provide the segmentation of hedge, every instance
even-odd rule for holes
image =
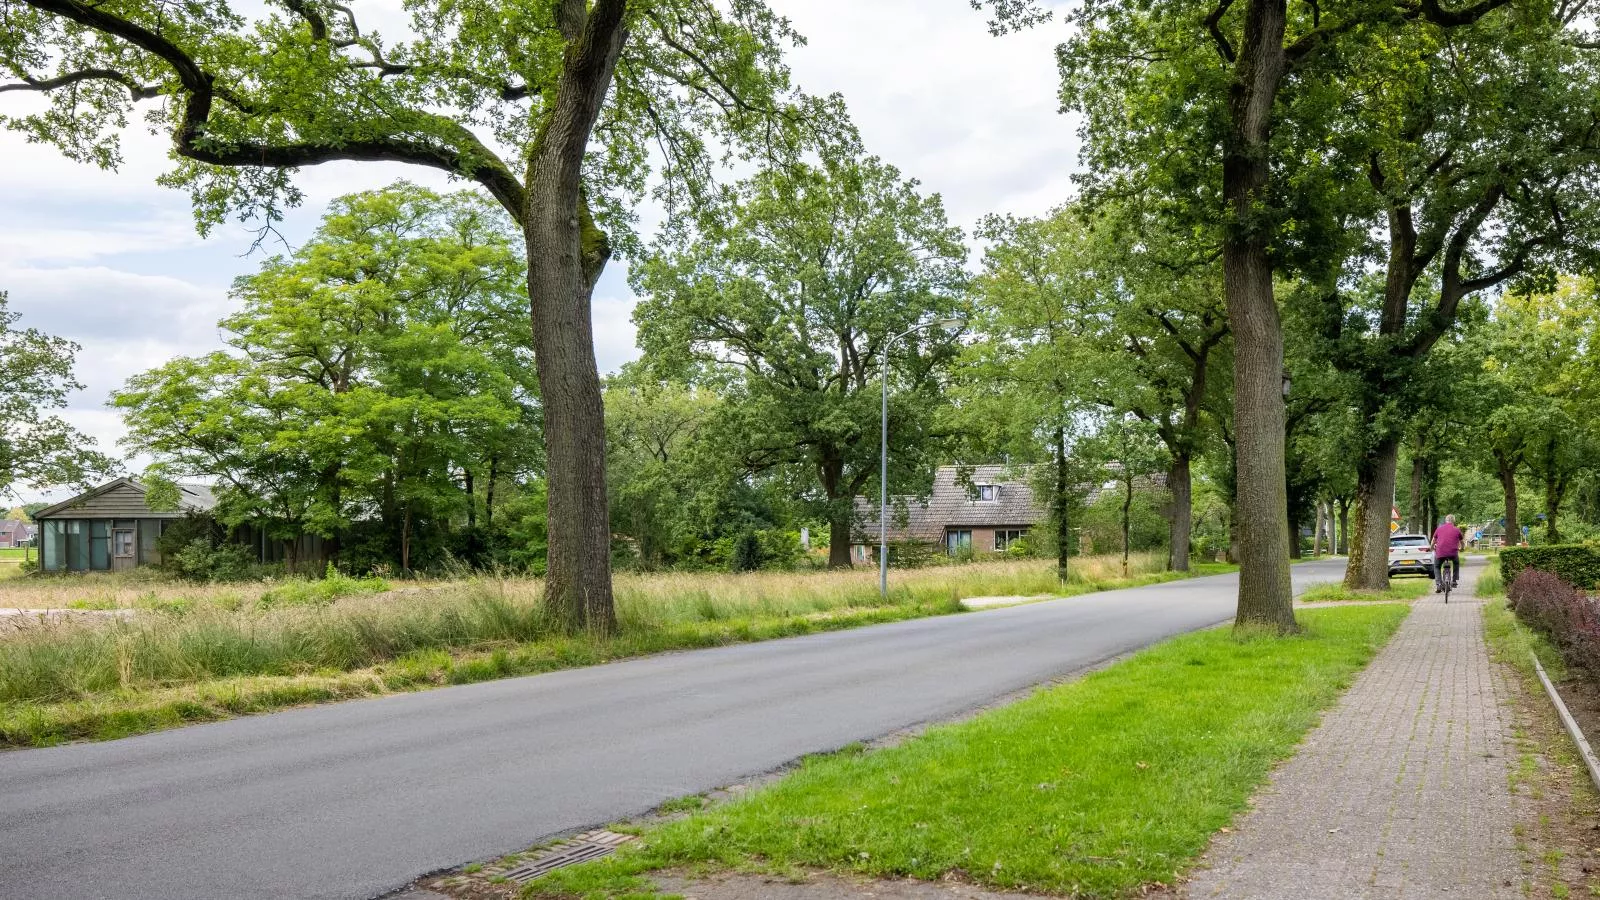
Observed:
[[[1525,569],[1547,572],[1558,576],[1570,584],[1587,589],[1594,589],[1600,586],[1600,546],[1583,544],[1523,547],[1510,547],[1502,549],[1499,556],[1502,578],[1506,585],[1512,585]]]
[[[1511,585],[1508,594],[1510,605],[1520,620],[1544,634],[1559,648],[1567,663],[1586,672],[1591,679],[1600,678],[1600,603],[1559,576],[1532,568],[1525,568]]]

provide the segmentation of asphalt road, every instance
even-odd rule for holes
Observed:
[[[1233,613],[1237,577],[1228,575],[777,641],[666,655],[536,676],[287,711],[102,743],[0,753],[0,897],[5,900],[303,898],[370,898],[399,888],[422,874],[524,848],[548,836],[645,812],[664,801],[724,785],[803,756],[963,712],[996,698],[1168,637],[1225,620]],[[1295,566],[1296,586],[1339,578],[1342,561]]]

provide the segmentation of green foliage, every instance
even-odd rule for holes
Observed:
[[[705,193],[711,168],[721,151],[767,154],[798,140],[830,104],[796,97],[781,58],[783,48],[801,41],[787,22],[758,1],[723,6],[684,0],[655,0],[646,7],[599,4],[594,15],[623,15],[613,25],[590,21],[589,5],[538,3],[500,9],[491,16],[477,8],[422,0],[408,4],[399,32],[357,25],[358,10],[291,3],[235,9],[220,1],[174,9],[118,0],[88,18],[46,3],[15,4],[0,51],[0,64],[47,94],[43,111],[5,117],[5,126],[58,148],[71,159],[116,168],[121,132],[141,101],[164,100],[146,113],[151,127],[173,133],[176,165],[161,181],[189,191],[203,231],[233,216],[270,226],[303,198],[293,178],[298,167],[336,160],[400,162],[434,168],[478,182],[515,216],[527,215],[525,166],[559,105],[590,101],[589,86],[562,77],[587,25],[623,31],[614,75],[592,101],[601,107],[591,134],[583,127],[583,209],[619,249],[632,247],[633,205],[643,198],[653,164],[662,167],[659,194],[674,207]]]
[[[1556,575],[1571,584],[1592,590],[1600,590],[1600,545],[1585,544],[1581,545],[1558,545],[1519,547],[1506,547],[1500,551],[1499,566],[1503,585],[1513,585],[1524,570],[1531,569]]]
[[[323,578],[312,580],[297,579],[291,580],[262,594],[257,603],[258,607],[262,609],[303,606],[327,606],[340,599],[367,594],[385,593],[391,589],[389,583],[379,578],[353,578],[338,571],[330,564]]]
[[[437,539],[453,522],[476,511],[477,495],[465,492],[461,473],[515,477],[536,465],[538,413],[520,246],[504,216],[473,194],[442,195],[403,183],[387,189],[338,199],[315,237],[288,258],[275,257],[235,284],[234,295],[244,308],[221,323],[231,349],[198,358],[180,358],[134,378],[112,400],[126,414],[130,446],[155,458],[154,474],[166,477],[219,477],[217,515],[226,525],[249,524],[282,541],[313,533],[330,538],[351,527],[356,516],[373,510],[381,524],[377,538],[362,537],[388,565],[414,569],[443,562],[445,548]]]
[[[252,576],[256,567],[256,560],[248,548],[232,543],[215,544],[204,538],[197,538],[170,555],[163,557],[163,563],[173,574],[188,580],[203,582],[230,582],[247,580]]]
[[[760,540],[754,531],[746,530],[734,538],[731,556],[731,567],[735,572],[752,571],[761,567],[761,551]]]
[[[836,555],[847,541],[853,501],[878,474],[879,396],[886,340],[918,325],[960,314],[965,251],[959,231],[947,223],[941,202],[879,160],[825,156],[819,163],[764,171],[723,193],[700,214],[671,223],[653,253],[633,273],[634,285],[644,298],[635,312],[641,346],[652,373],[718,389],[722,401],[703,431],[739,469],[764,473],[792,485],[813,516],[831,521]],[[941,440],[934,426],[943,401],[941,382],[959,347],[953,334],[929,327],[900,338],[889,353],[891,485],[912,487],[927,483]]]
[[[1089,549],[1085,552],[1097,554],[1120,552],[1122,547],[1123,505],[1124,499],[1119,488],[1105,491],[1085,509],[1079,519],[1079,525]],[[1164,548],[1168,540],[1167,523],[1161,512],[1164,496],[1159,492],[1141,488],[1135,489],[1129,511],[1130,552],[1142,552]]]
[[[890,565],[897,569],[921,568],[945,560],[944,550],[938,545],[922,541],[894,541],[889,543],[888,550]],[[876,548],[873,555],[876,562]]]
[[[5,372],[9,387],[0,394],[0,493],[13,493],[20,487],[42,488],[63,485],[84,486],[114,471],[117,463],[95,449],[94,441],[51,411],[66,407],[68,394],[83,387],[73,376],[74,358],[82,347],[70,341],[47,335],[35,329],[17,329],[19,314],[10,311],[7,293],[0,291],[0,371]],[[44,506],[32,503],[33,512]]]

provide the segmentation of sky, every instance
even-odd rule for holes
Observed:
[[[22,323],[80,343],[76,374],[85,387],[73,396],[64,417],[98,441],[102,450],[121,455],[122,422],[105,401],[128,377],[177,356],[202,354],[223,346],[216,322],[235,308],[227,292],[232,279],[259,267],[262,253],[250,254],[255,232],[230,222],[203,239],[195,231],[187,194],[156,185],[156,177],[168,169],[167,140],[134,127],[123,144],[123,166],[115,173],[67,161],[52,148],[27,143],[15,132],[0,134],[0,285]],[[994,38],[966,0],[770,0],[809,41],[787,55],[798,83],[810,93],[842,93],[869,150],[941,196],[952,221],[968,228],[986,213],[1040,214],[1070,197],[1078,150],[1073,120],[1059,113],[1053,48],[1066,34],[1059,20],[1022,34]],[[331,199],[348,192],[378,188],[402,178],[437,188],[451,187],[443,173],[395,164],[339,163],[304,169],[296,181],[308,198],[280,229],[291,245],[310,235]],[[612,265],[597,287],[593,308],[597,356],[602,372],[613,371],[637,355],[625,266]],[[31,97],[11,92],[0,96],[0,112],[20,112]]]

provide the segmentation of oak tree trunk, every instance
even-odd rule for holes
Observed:
[[[1563,498],[1564,488],[1559,479],[1547,476],[1545,494],[1546,536],[1547,544],[1558,544],[1561,540],[1557,522],[1559,508]]]
[[[1191,459],[1187,453],[1174,453],[1168,474],[1168,485],[1171,498],[1169,544],[1169,567],[1172,571],[1187,572],[1190,568],[1191,537],[1192,531],[1192,490]]]
[[[828,513],[830,539],[828,565],[830,569],[853,568],[853,562],[850,554],[854,491],[846,484],[844,474],[845,465],[842,452],[833,447],[825,445],[819,448],[818,477],[829,503]],[[880,510],[880,516],[886,511]]]
[[[1327,524],[1326,506],[1320,501],[1315,506],[1315,520],[1312,553],[1314,557],[1321,557],[1324,547],[1324,535]]]
[[[1133,482],[1131,477],[1124,479],[1125,491],[1121,512],[1122,574],[1125,579],[1129,573],[1130,540],[1131,524],[1131,508],[1133,497]]]
[[[1058,578],[1064,585],[1069,577],[1070,533],[1068,518],[1069,506],[1069,494],[1067,449],[1065,429],[1058,427],[1055,436],[1055,481],[1053,499],[1056,529]]]
[[[852,568],[852,562],[850,554],[851,528],[851,514],[847,511],[834,513],[830,516],[829,527],[830,542],[828,568]]]
[[[1262,216],[1268,200],[1270,137],[1273,109],[1286,64],[1283,40],[1286,23],[1286,0],[1249,0],[1244,15],[1244,32],[1229,89],[1229,125],[1223,147],[1223,194],[1229,219],[1222,243],[1224,286],[1229,322],[1235,343],[1236,509],[1237,549],[1241,565],[1236,626],[1264,626],[1284,634],[1296,631],[1289,566],[1285,449],[1285,412],[1282,392],[1283,332],[1273,290],[1273,268],[1269,252],[1270,226]]]
[[[1342,555],[1349,554],[1350,550],[1350,511],[1351,501],[1347,498],[1339,499],[1339,526],[1337,546],[1337,552]]]
[[[1421,531],[1426,528],[1426,513],[1423,493],[1423,475],[1424,463],[1420,454],[1413,458],[1410,477],[1410,510],[1409,523],[1413,529]]]
[[[1382,590],[1388,588],[1388,563],[1389,531],[1400,442],[1397,437],[1381,442],[1373,453],[1358,460],[1355,530],[1349,545],[1349,557],[1344,583],[1347,588],[1358,590]]]
[[[619,0],[599,0],[585,13],[583,5],[564,4],[560,14],[569,43],[551,109],[529,157],[527,185],[528,208],[524,218],[535,357],[543,403],[548,477],[548,556],[544,599],[551,615],[562,628],[610,635],[616,625],[610,570],[610,528],[605,473],[605,437],[602,400],[592,334],[591,299],[593,288],[611,254],[604,235],[592,220],[582,193],[582,166],[590,135],[610,86],[627,33],[623,21],[626,3]]]
[[[1515,468],[1502,459],[1497,459],[1497,472],[1504,494],[1504,513],[1505,519],[1503,543],[1507,546],[1513,546],[1520,542],[1521,531],[1518,516],[1518,498]]]
[[[486,528],[492,528],[495,498],[495,487],[498,476],[498,456],[491,456],[489,463],[488,478],[485,490],[484,516]]]

